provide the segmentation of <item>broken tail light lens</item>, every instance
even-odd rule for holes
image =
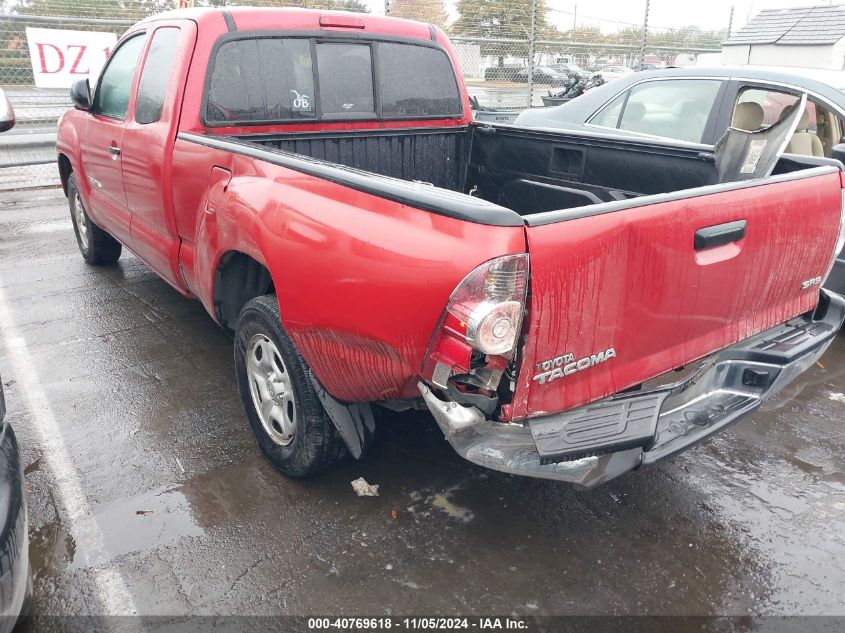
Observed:
[[[479,379],[479,372],[484,368],[489,371],[482,382],[489,383],[492,390],[516,350],[525,310],[529,265],[527,253],[500,257],[484,263],[468,274],[452,293],[431,342],[422,367],[422,376],[443,389],[448,388],[450,377],[469,373]]]
[[[529,260],[527,254],[502,256],[483,264],[470,273],[454,291],[447,306],[447,312],[464,332],[466,342],[476,350],[485,354],[508,356],[514,351],[520,331],[526,296]]]

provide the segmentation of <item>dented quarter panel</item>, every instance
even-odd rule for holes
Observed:
[[[445,217],[354,190],[266,162],[177,139],[177,167],[184,191],[192,189],[191,181],[208,183],[211,166],[218,165],[233,171],[225,191],[222,182],[210,187],[198,213],[186,206],[184,221],[199,216],[193,244],[183,246],[184,263],[195,262],[189,285],[211,314],[214,273],[221,256],[230,251],[246,252],[268,267],[278,296],[283,325],[319,381],[333,397],[345,401],[368,401],[417,396],[415,384],[430,340],[452,291],[466,274],[482,262],[504,254],[525,252],[524,228],[485,226]]]
[[[801,288],[803,282],[826,273],[836,237],[840,207],[840,173],[831,170],[810,177],[646,205],[527,229],[532,274],[529,320],[511,419],[518,419],[569,409],[611,395],[733,344],[814,308],[818,299],[818,287]],[[614,348],[616,356],[541,385],[535,378],[538,363],[569,353],[579,359]],[[697,229],[742,219],[748,220],[746,236],[738,242],[695,252],[692,237]]]

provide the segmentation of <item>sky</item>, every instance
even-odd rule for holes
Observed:
[[[705,30],[717,30],[727,27],[732,5],[735,11],[731,30],[737,30],[762,9],[834,4],[842,3],[822,0],[651,0],[649,24],[656,27],[682,27],[695,24]],[[607,32],[624,28],[632,24],[642,25],[645,0],[547,0],[550,21],[563,29],[571,28],[577,12],[577,25],[598,26]],[[384,0],[366,0],[373,13],[383,13]],[[448,6],[455,3],[451,0],[447,0]],[[612,15],[612,19],[601,18]]]

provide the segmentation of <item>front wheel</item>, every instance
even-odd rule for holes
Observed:
[[[105,265],[114,264],[120,257],[122,250],[122,245],[115,239],[92,221],[85,210],[80,196],[76,178],[73,173],[68,179],[67,192],[73,226],[80,252],[87,263],[94,265]]]
[[[248,302],[241,312],[235,329],[235,364],[237,381],[248,421],[261,451],[274,467],[286,475],[298,479],[311,477],[327,470],[341,457],[344,447],[342,440],[319,400],[309,377],[309,369],[282,328],[276,295],[263,295]]]

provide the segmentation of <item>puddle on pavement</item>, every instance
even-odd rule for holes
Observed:
[[[450,491],[442,493],[438,493],[434,495],[431,501],[432,506],[444,512],[451,517],[464,522],[470,522],[474,517],[473,512],[467,508],[459,506],[449,499]]]
[[[410,495],[411,501],[415,503],[411,505],[406,509],[413,514],[417,514],[418,509],[416,504],[422,502],[425,506],[430,506],[446,514],[450,517],[459,521],[466,523],[470,522],[474,517],[474,513],[469,508],[463,507],[455,503],[452,499],[453,494],[462,487],[457,485],[440,492],[424,496],[419,491],[413,491]],[[424,516],[430,514],[426,512]]]
[[[816,454],[816,452],[808,450],[804,450],[789,454],[785,454],[784,459],[794,467],[807,474],[821,481],[836,485],[841,491],[845,492],[845,472],[839,469],[838,470],[831,460],[827,459],[824,453]]]
[[[160,489],[116,502],[97,510],[93,518],[102,537],[102,545],[98,544],[94,538],[90,519],[78,521],[74,528],[74,538],[76,545],[76,554],[68,564],[71,569],[82,568],[102,564],[113,558],[127,553],[150,550],[184,537],[197,537],[204,534],[204,530],[195,523],[186,497],[178,490]]]
[[[307,495],[307,491],[299,489],[295,486],[285,487],[282,480],[275,479],[279,476],[263,463],[249,462],[236,464],[200,475],[188,481],[177,489],[189,505],[194,521],[203,529],[243,520],[265,504],[279,503],[279,495],[286,491]]]
[[[76,544],[73,538],[59,522],[49,522],[31,534],[29,549],[30,561],[36,579],[44,575],[56,576],[73,562],[76,551]]]

